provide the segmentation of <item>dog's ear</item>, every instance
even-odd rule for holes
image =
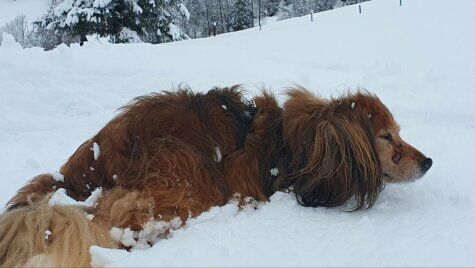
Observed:
[[[373,127],[365,107],[353,102],[351,96],[333,101],[312,116],[312,123],[307,125],[313,132],[312,142],[301,145],[302,151],[292,165],[298,164],[299,167],[294,166],[294,173],[290,175],[294,186],[294,192],[297,196],[300,203],[305,206],[318,206],[333,207],[342,205],[353,199],[355,203],[354,210],[369,208],[373,205],[383,187],[381,166],[375,146],[375,140]]]

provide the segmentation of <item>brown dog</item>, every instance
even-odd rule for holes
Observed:
[[[390,112],[376,96],[366,93],[358,93],[331,100],[320,99],[303,88],[291,89],[284,107],[279,107],[274,97],[265,92],[251,103],[244,102],[238,86],[229,88],[212,90],[205,94],[195,94],[188,90],[155,94],[138,98],[91,139],[80,146],[60,171],[64,179],[48,174],[37,176],[12,198],[0,220],[0,264],[7,266],[16,265],[90,265],[89,246],[96,245],[107,247],[119,247],[119,243],[112,238],[108,231],[114,226],[139,231],[152,220],[170,221],[178,217],[183,224],[190,216],[196,216],[214,206],[224,205],[236,192],[265,202],[276,191],[291,187],[301,205],[333,207],[353,202],[355,210],[372,207],[386,182],[412,181],[422,176],[432,165],[432,161],[400,138],[398,126]],[[83,202],[98,186],[103,188],[103,196],[93,208],[82,208],[47,204],[51,194],[60,188],[64,188],[70,197]],[[95,216],[92,220],[86,219],[84,211]]]

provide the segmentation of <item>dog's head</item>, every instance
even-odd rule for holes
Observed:
[[[384,182],[404,182],[413,181],[425,174],[432,164],[432,160],[404,141],[399,134],[399,127],[387,107],[375,96],[368,93],[357,93],[329,101],[317,97],[303,88],[289,91],[289,99],[284,106],[283,125],[284,140],[291,157],[289,167],[291,171],[289,175],[300,203],[307,206],[323,206],[330,207],[343,205],[352,198],[356,201],[355,209],[369,208],[373,205],[384,186]]]
[[[358,102],[362,106],[362,110],[367,113],[374,131],[374,139],[377,153],[382,169],[383,181],[391,183],[411,182],[423,176],[432,166],[432,159],[427,157],[422,153],[402,139],[399,133],[400,128],[387,107],[374,95],[364,94],[359,93],[352,97]]]

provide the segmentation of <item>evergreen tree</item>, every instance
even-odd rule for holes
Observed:
[[[266,16],[272,16],[276,15],[279,9],[279,6],[280,0],[262,0],[262,5]]]
[[[181,3],[175,0],[66,0],[57,6],[51,9],[49,13],[38,23],[61,34],[67,35],[71,37],[77,37],[84,41],[85,36],[91,34],[97,34],[101,36],[110,36],[113,42],[127,42],[131,39],[136,40],[139,38],[147,42],[154,43],[158,43],[184,39],[188,37],[174,24],[174,19],[169,11],[171,8],[180,9]]]
[[[207,35],[207,26],[206,13],[205,4],[200,0],[187,0],[187,6],[191,15],[188,21],[187,25],[180,25],[187,33],[189,35],[193,38],[203,37]]]
[[[233,13],[231,14],[230,27],[232,30],[237,31],[253,27],[253,18],[251,5],[250,1],[246,0],[236,0],[233,7]]]
[[[305,0],[294,0],[292,1],[293,11],[293,16],[295,17],[304,15],[307,13],[308,7],[306,4],[307,4]]]
[[[285,0],[281,0],[279,3],[278,9],[280,13],[280,19],[287,19],[292,17],[294,12],[293,11],[293,5],[289,3]]]

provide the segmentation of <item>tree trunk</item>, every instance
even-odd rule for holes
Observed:
[[[209,19],[209,10],[208,3],[209,2],[205,1],[206,17],[207,24],[207,28],[208,36],[211,36],[210,24]]]
[[[223,33],[227,32],[227,27],[226,22],[223,15],[223,9],[221,0],[218,0],[219,4],[220,13],[222,26],[222,31]]]

